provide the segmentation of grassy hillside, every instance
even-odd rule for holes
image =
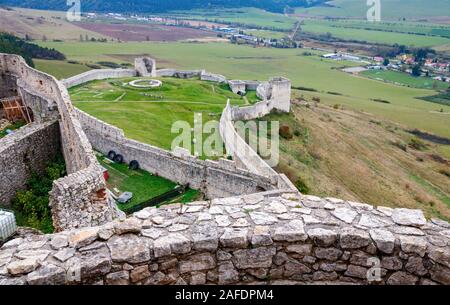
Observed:
[[[278,120],[282,124],[290,126],[292,132],[297,132],[292,141],[281,138],[280,149],[280,163],[277,169],[286,174],[293,182],[303,186],[307,193],[322,196],[330,196],[385,206],[416,208],[423,209],[428,216],[450,219],[450,164],[438,158],[436,147],[433,143],[418,139],[404,131],[404,127],[385,120],[379,120],[368,114],[320,105],[308,107],[294,106],[291,114],[269,115],[264,120]]]
[[[37,39],[41,40],[44,36],[49,40],[79,40],[80,35],[98,38],[103,38],[104,36],[97,33],[85,30],[71,23],[66,20],[66,12],[49,11],[13,8],[15,10],[7,10],[0,8],[0,31],[9,32],[23,38],[28,35],[33,39]]]

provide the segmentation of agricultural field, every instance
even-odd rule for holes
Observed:
[[[70,63],[66,61],[52,60],[34,59],[35,68],[41,71],[44,71],[54,76],[58,79],[62,79],[88,71],[90,68],[85,65],[80,64],[76,63]]]
[[[393,71],[377,70],[367,70],[358,74],[370,78],[382,81],[389,82],[399,85],[422,89],[445,90],[450,87],[450,83],[445,82],[431,79],[426,77],[415,77],[405,73]]]
[[[95,62],[103,60],[112,61],[120,63],[126,60],[130,62],[134,60],[134,56],[149,54],[157,59],[158,67],[174,67],[184,69],[205,69],[211,72],[223,74],[231,79],[238,78],[253,80],[265,80],[277,75],[288,77],[294,87],[305,87],[313,89],[317,92],[303,91],[299,92],[306,96],[319,95],[325,103],[330,105],[339,104],[349,108],[365,112],[406,125],[411,126],[445,137],[450,137],[450,115],[445,114],[450,112],[450,107],[435,104],[423,101],[418,98],[435,95],[437,91],[404,87],[364,78],[358,78],[341,72],[340,68],[350,63],[325,60],[314,54],[310,56],[303,56],[304,50],[298,49],[282,49],[258,48],[220,43],[90,43],[68,42],[64,43],[50,42],[43,42],[39,45],[55,48],[65,54],[69,60],[76,60],[82,62],[90,61]],[[388,100],[389,104],[373,102],[374,99]],[[437,112],[443,107],[443,113]],[[332,92],[340,94],[328,94]]]
[[[174,41],[203,38],[207,37],[216,36],[214,33],[208,31],[195,29],[151,24],[142,25],[136,24],[118,24],[96,23],[75,23],[81,28],[90,31],[98,33],[104,36],[112,37],[121,41]]]
[[[221,23],[238,23],[250,27],[254,26],[256,27],[269,28],[282,31],[288,31],[292,29],[297,19],[285,15],[268,12],[257,8],[239,8],[235,9],[222,9],[194,10],[174,12],[169,15],[179,18],[211,21]]]
[[[411,0],[407,1],[401,0],[383,0],[381,3],[381,16],[382,20],[403,20],[404,17],[407,20],[426,20],[441,21],[448,23],[448,13],[450,10],[450,3],[446,0],[434,0],[431,2],[420,0]],[[323,17],[328,16],[346,18],[352,18],[365,19],[368,8],[366,1],[356,0],[335,0],[327,3],[329,6],[322,6],[307,8],[298,8],[295,13],[298,14],[312,16],[319,16]]]
[[[303,32],[309,32],[317,34],[324,34],[329,33],[334,37],[346,40],[353,40],[392,45],[395,44],[418,47],[429,47],[440,46],[450,44],[450,27],[446,26],[430,26],[424,27],[419,25],[409,26],[401,23],[389,24],[377,24],[367,22],[343,21],[331,21],[307,19],[303,21],[301,28]],[[425,34],[432,34],[436,36],[425,36]],[[441,34],[446,37],[440,37]]]
[[[0,30],[4,32],[13,33],[18,36],[23,38],[28,34],[30,38],[40,40],[44,38],[44,37],[49,40],[79,40],[81,34],[84,38],[87,34],[89,38],[109,38],[99,34],[79,27],[72,23],[68,22],[65,18],[66,12],[36,10],[17,8],[15,8],[11,11],[0,8]]]
[[[193,128],[194,124],[194,113],[201,113],[204,122],[212,120],[218,121],[228,99],[232,105],[243,105],[248,102],[247,98],[242,98],[229,90],[228,86],[194,79],[186,80],[171,78],[160,78],[163,84],[160,88],[146,89],[133,88],[127,84],[137,78],[128,78],[103,81],[94,81],[87,84],[71,88],[69,92],[75,106],[98,118],[123,129],[126,135],[130,138],[170,150],[172,141],[177,135],[171,133],[172,124],[177,121],[187,121]]]

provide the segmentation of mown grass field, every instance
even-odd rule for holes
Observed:
[[[434,80],[430,78],[424,77],[416,77],[409,75],[405,73],[393,71],[375,70],[366,70],[359,74],[373,79],[390,82],[400,85],[423,89],[427,89],[444,90],[450,87],[450,84],[445,82]]]
[[[342,72],[337,69],[348,63],[325,60],[317,56],[303,56],[304,49],[282,49],[256,48],[220,43],[83,43],[69,42],[63,43],[47,42],[39,44],[55,48],[63,52],[69,59],[95,62],[103,60],[108,60],[120,63],[126,58],[131,62],[135,55],[148,54],[156,58],[159,62],[158,67],[176,67],[184,69],[199,69],[203,68],[211,72],[219,73],[231,78],[265,80],[278,75],[290,78],[293,85],[317,89],[318,92],[301,91],[306,96],[319,95],[324,103],[331,105],[338,104],[354,109],[366,112],[409,126],[415,127],[441,136],[450,137],[450,115],[445,115],[450,111],[450,107],[435,104],[419,100],[418,97],[435,95],[437,91],[398,86],[360,77],[355,77]],[[373,99],[390,100],[390,104],[377,103]],[[434,112],[444,108],[444,114]],[[326,94],[328,92],[336,92],[342,95]]]
[[[201,113],[203,122],[214,120],[218,121],[228,99],[232,105],[244,105],[246,101],[229,90],[228,86],[196,80],[185,80],[170,78],[160,78],[163,83],[161,88],[147,89],[136,89],[126,85],[132,78],[101,81],[96,81],[70,89],[71,98],[75,106],[98,118],[123,129],[127,136],[134,139],[170,150],[172,141],[178,134],[171,134],[171,125],[177,121],[185,121],[194,127],[194,113]]]

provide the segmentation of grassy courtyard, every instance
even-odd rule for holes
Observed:
[[[180,120],[188,122],[193,128],[194,124],[194,113],[201,113],[203,122],[214,120],[218,121],[228,98],[232,105],[242,105],[255,101],[256,95],[250,91],[247,97],[243,98],[231,92],[228,86],[194,79],[187,80],[171,78],[161,78],[162,86],[158,88],[146,89],[133,88],[127,84],[134,78],[126,78],[101,81],[96,81],[70,89],[71,98],[75,106],[104,121],[123,129],[126,135],[131,138],[166,149],[171,149],[171,141],[178,134],[171,134],[171,128],[173,123]]]
[[[129,170],[127,164],[119,164],[111,162],[102,156],[98,156],[98,160],[103,167],[108,170],[109,176],[107,183],[109,189],[118,197],[122,192],[133,192],[133,197],[131,201],[125,204],[118,203],[118,207],[124,211],[149,200],[155,197],[163,194],[175,188],[177,184],[164,178],[153,175],[146,171],[140,169],[138,170]],[[200,192],[188,188],[184,193],[174,199],[167,202],[167,203],[178,202],[184,202],[184,203],[193,201],[200,196]]]

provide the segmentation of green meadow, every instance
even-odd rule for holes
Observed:
[[[297,19],[280,14],[273,13],[255,8],[237,8],[233,9],[203,9],[184,11],[180,11],[169,14],[179,18],[190,19],[209,20],[207,21],[234,23],[244,24],[247,26],[268,27],[283,31],[292,29]]]
[[[450,10],[450,2],[447,0],[435,0],[431,1],[417,0],[381,0],[381,19],[398,20],[405,18],[406,20],[413,19],[422,19],[426,18],[446,16]],[[295,13],[306,14],[313,16],[323,16],[344,17],[364,19],[366,18],[368,7],[366,1],[356,0],[335,0],[328,3],[332,6],[323,6],[307,8],[298,8]]]
[[[405,73],[393,71],[375,70],[368,70],[360,73],[361,75],[374,79],[389,82],[400,85],[412,87],[417,88],[426,89],[445,90],[449,88],[450,84],[445,82],[434,80],[430,78],[422,77],[415,77]]]
[[[66,61],[55,60],[33,59],[34,65],[35,63],[35,68],[39,70],[44,71],[54,76],[58,79],[62,79],[88,71],[90,68],[84,65],[75,63],[69,63]]]
[[[424,36],[425,33],[429,34],[433,33],[443,35],[449,35],[450,31],[448,27],[441,27],[439,26],[422,28],[424,27],[413,26],[410,28],[402,24],[386,25],[360,22],[313,20],[304,20],[304,25],[302,25],[302,31],[320,34],[330,33],[333,36],[341,39],[363,41],[374,43],[388,44],[392,45],[396,43],[400,45],[404,45],[418,47],[430,47],[450,44],[450,38],[435,36]],[[410,33],[405,33],[408,28]]]

